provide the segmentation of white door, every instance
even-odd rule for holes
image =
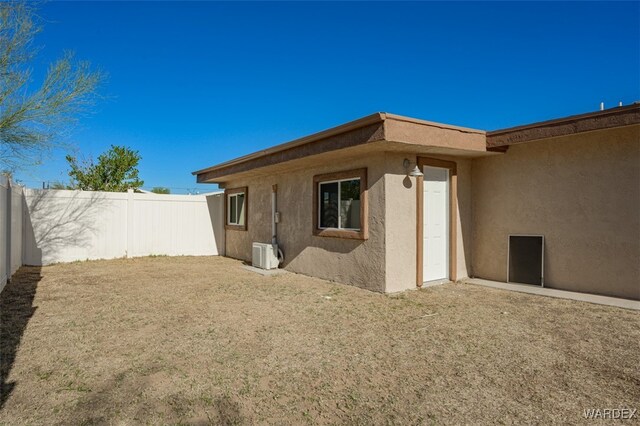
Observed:
[[[425,282],[449,278],[449,169],[424,166],[423,222],[423,278]]]

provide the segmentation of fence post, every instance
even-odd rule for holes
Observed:
[[[133,257],[132,251],[133,247],[133,227],[134,213],[133,209],[134,201],[134,190],[130,188],[127,191],[127,224],[126,228],[127,232],[127,244],[126,257]]]
[[[8,177],[7,182],[7,190],[6,213],[6,255],[6,260],[7,282],[9,282],[11,278],[11,259],[12,237],[11,233],[12,229],[12,181]]]
[[[21,266],[25,266],[26,254],[26,229],[27,218],[29,211],[27,204],[27,199],[26,184],[22,189],[22,195],[21,199],[22,207],[22,214],[20,219],[22,222],[21,231],[22,231],[20,236],[21,240],[21,251],[20,255],[21,259]]]

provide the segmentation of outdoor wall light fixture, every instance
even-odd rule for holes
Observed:
[[[411,171],[410,168],[411,162],[407,159],[406,158],[403,163],[405,169],[407,173],[407,176],[412,177],[421,177],[424,175],[423,174],[420,170],[417,164],[415,166]]]

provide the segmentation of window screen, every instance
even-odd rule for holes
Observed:
[[[241,192],[228,195],[228,211],[227,224],[232,225],[236,225],[243,226],[245,222],[245,195],[242,191]]]
[[[339,228],[338,215],[338,192],[339,182],[334,182],[332,183],[320,183],[320,219],[319,223],[321,228]]]
[[[359,230],[361,226],[360,219],[360,178],[328,182],[319,182],[319,219],[318,223],[320,228],[329,228]]]

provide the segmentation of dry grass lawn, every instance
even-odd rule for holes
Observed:
[[[582,423],[584,408],[640,407],[640,312],[509,292],[468,285],[454,284],[388,296],[294,274],[265,277],[241,269],[239,262],[226,258],[158,257],[123,260],[86,262],[22,269],[0,297],[1,318],[2,392],[0,423],[7,424],[345,424],[385,424]]]

